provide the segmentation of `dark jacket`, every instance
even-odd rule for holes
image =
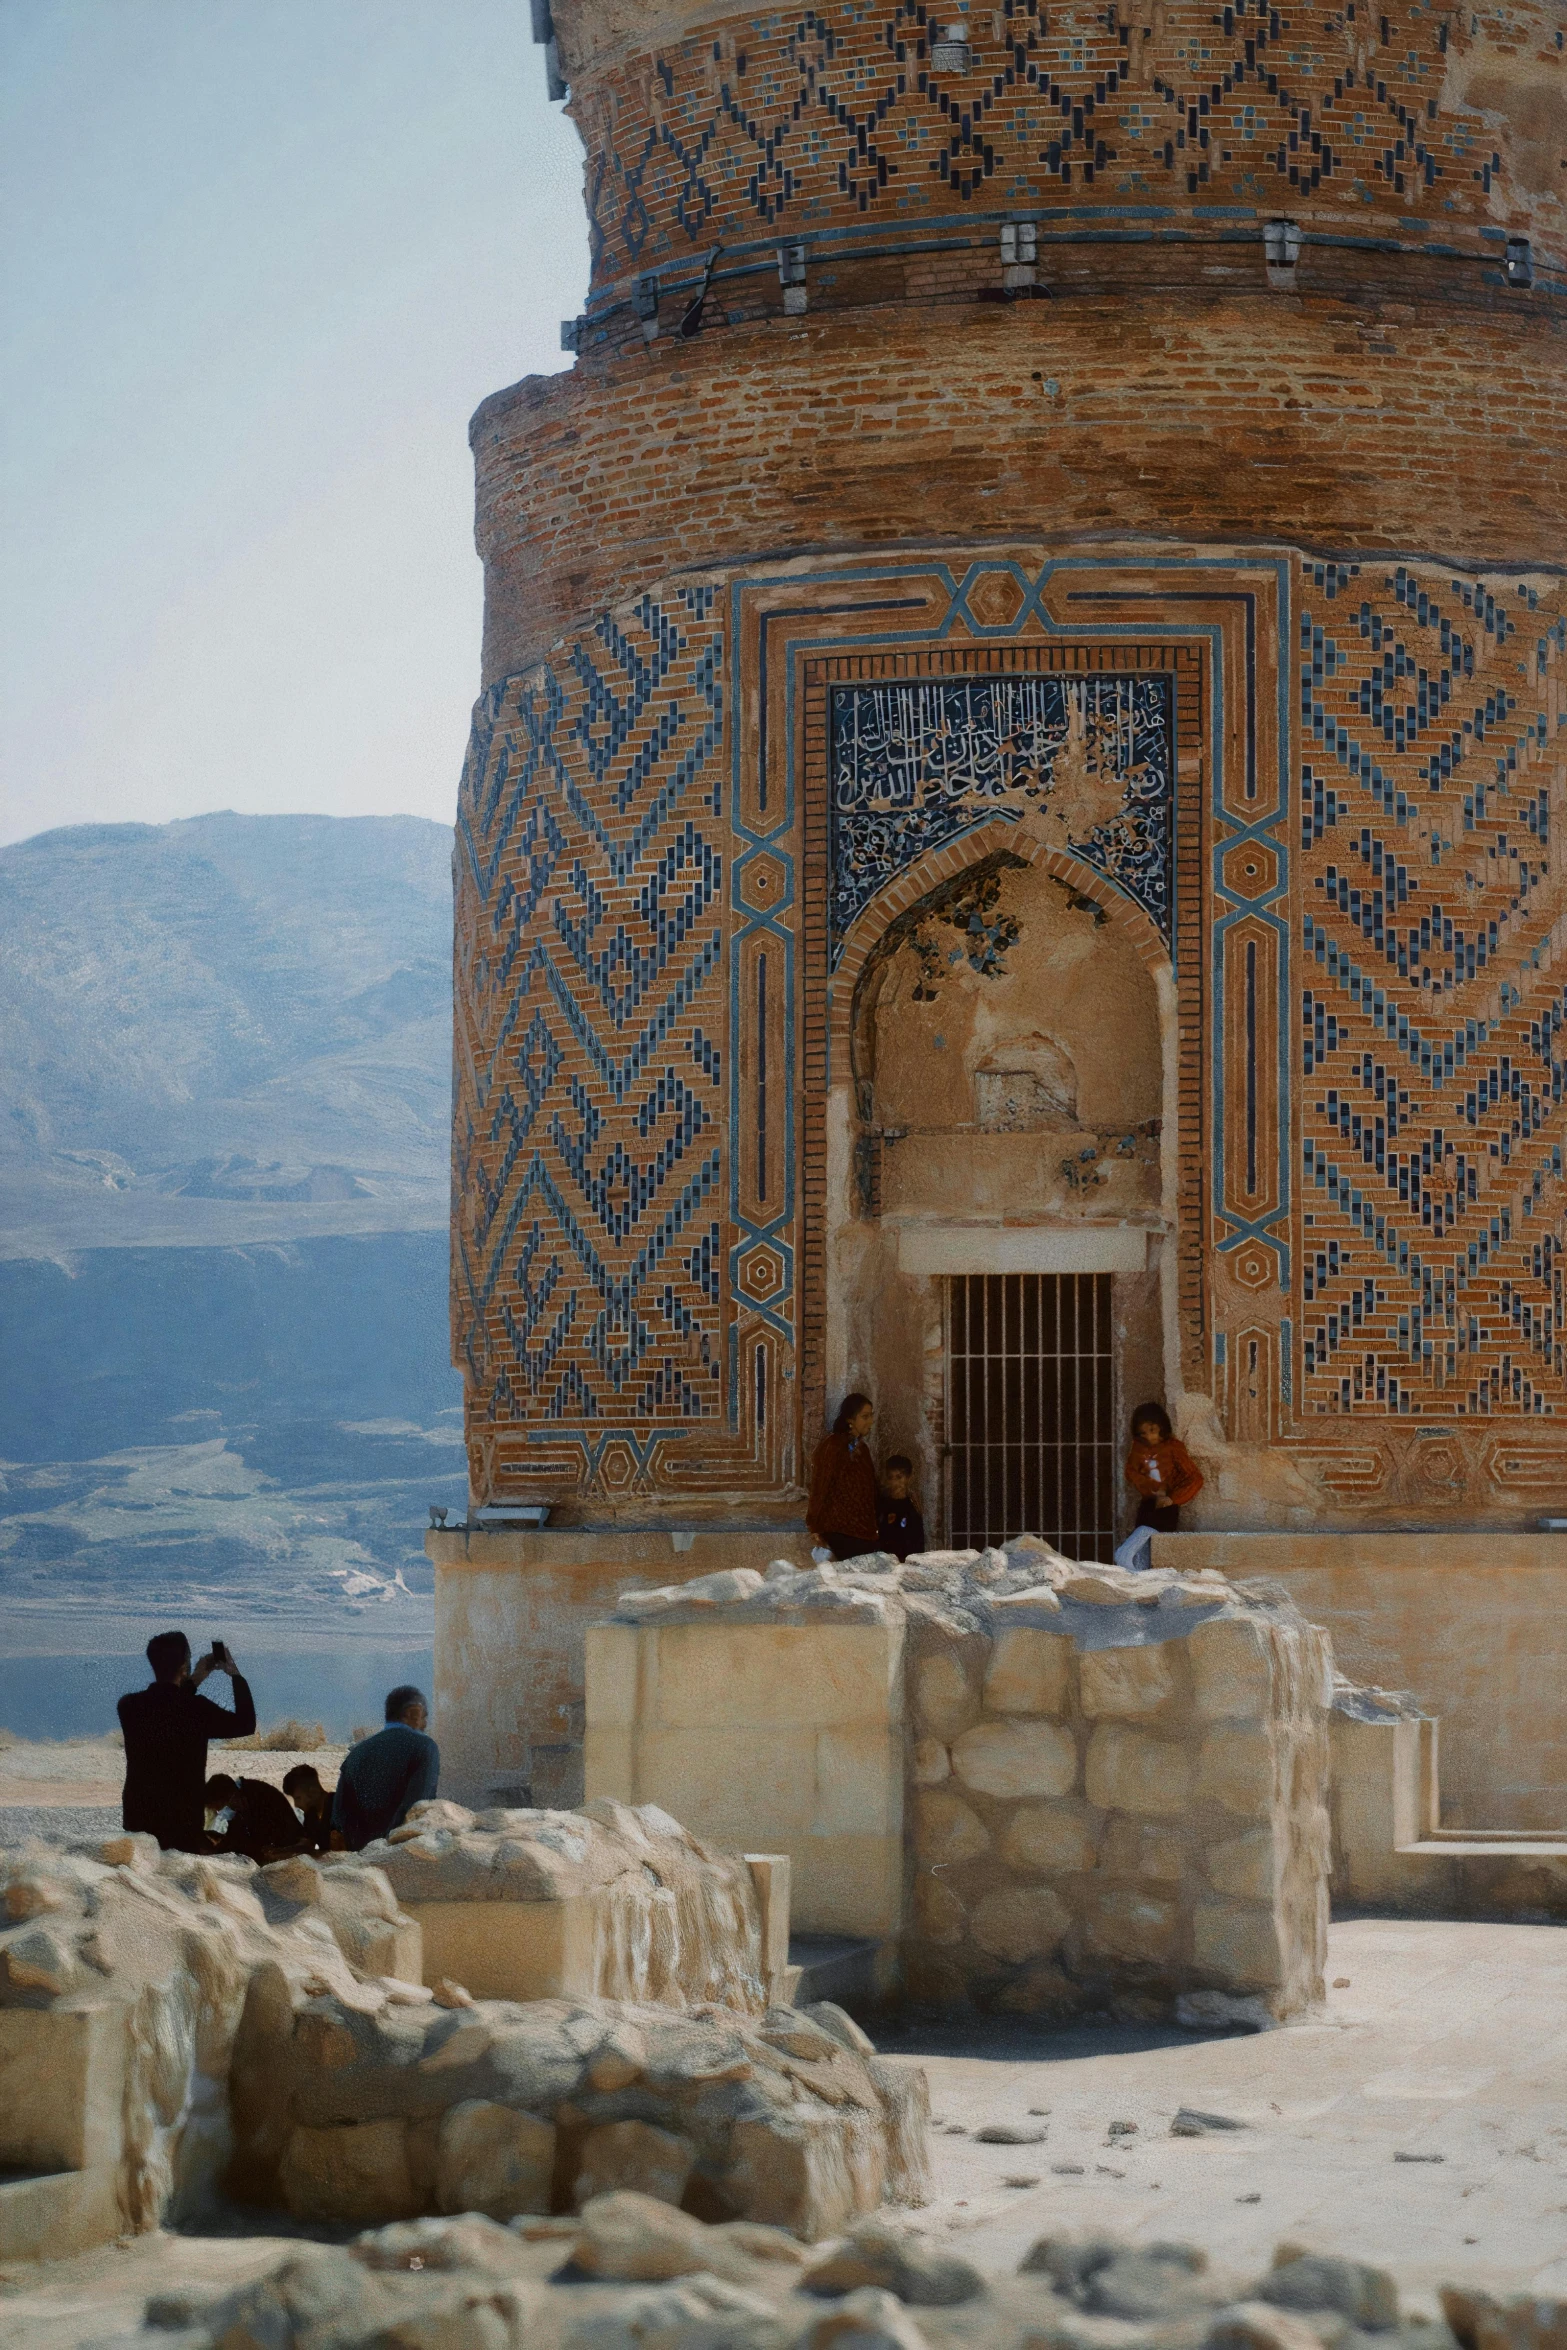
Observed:
[[[256,1713],[248,1682],[236,1673],[232,1680],[234,1711],[226,1711],[188,1683],[158,1683],[120,1698],[117,1710],[124,1738],[126,1766],[122,1819],[125,1830],[151,1832],[164,1849],[199,1851],[209,1849],[204,1826],[208,1740],[248,1736],[256,1727]]]
[[[878,1544],[877,1481],[869,1444],[833,1431],[824,1438],[816,1454],[806,1517],[808,1529],[826,1543],[840,1548],[860,1544],[869,1552]]]
[[[897,1502],[883,1496],[879,1505],[878,1547],[902,1560],[927,1548],[923,1516],[911,1497]]]
[[[317,1853],[324,1852],[329,1848],[332,1831],[333,1794],[324,1790],[324,1801],[318,1809],[303,1809],[300,1831],[300,1849]]]
[[[249,1778],[238,1779],[239,1801],[218,1848],[246,1856],[262,1864],[301,1849],[307,1833],[288,1798],[268,1782]]]
[[[350,1849],[357,1850],[401,1825],[413,1804],[436,1796],[439,1774],[439,1749],[433,1737],[396,1721],[351,1749],[341,1768],[333,1803],[332,1823]]]

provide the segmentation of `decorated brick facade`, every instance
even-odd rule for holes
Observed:
[[[487,659],[458,821],[453,1311],[476,1499],[542,1499],[578,1523],[788,1522],[836,1395],[867,1383],[936,1488],[946,1426],[937,1279],[909,1236],[962,1223],[945,1169],[973,1165],[981,1223],[1116,1241],[1116,1330],[1127,1379],[1162,1387],[1208,1469],[1207,1524],[1521,1519],[1565,1485],[1562,878],[1551,839],[1567,782],[1561,179],[1539,95],[1567,87],[1553,12],[1012,9],[964,18],[965,41],[912,4],[756,20],[714,10],[637,22],[586,2],[560,11],[557,56],[585,142],[595,269],[571,372],[498,395],[476,417]],[[983,1042],[1013,976],[1050,941],[1063,971],[1130,955],[1149,1076],[1095,1112],[1092,1028],[962,1048],[976,1108],[896,1123],[886,1056],[936,990]],[[1263,235],[1275,215],[1300,228],[1297,261]]]

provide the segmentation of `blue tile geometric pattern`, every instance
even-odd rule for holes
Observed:
[[[1174,825],[1173,695],[1168,677],[1029,675],[836,686],[831,697],[830,859],[833,960],[857,914],[904,866],[983,821],[1004,817],[1104,871],[1150,915],[1167,946],[1172,942]]]
[[[456,869],[459,970],[454,1135],[454,1345],[467,1380],[470,1435],[505,1429],[548,1448],[567,1432],[588,1457],[617,1437],[645,1459],[653,1429],[682,1430],[722,1415],[726,1391],[720,1243],[723,1052],[725,829],[717,814],[723,645],[710,591],[693,588],[661,606],[646,598],[627,624],[605,618],[558,663],[494,686],[479,703],[458,802]]]
[[[1357,19],[1330,8],[1282,13],[1267,0],[1163,0],[1063,15],[1040,0],[1005,0],[997,11],[968,11],[969,67],[960,73],[935,67],[930,50],[953,13],[925,0],[870,0],[851,9],[729,17],[719,38],[707,26],[591,73],[576,99],[588,159],[587,196],[596,295],[633,272],[693,260],[721,244],[728,255],[830,225],[848,240],[881,231],[958,234],[1017,205],[1094,234],[1158,232],[1200,198],[1216,230],[1299,210],[1314,194],[1356,216],[1359,235],[1393,241],[1495,235],[1495,196],[1518,203],[1509,161],[1472,107],[1447,101],[1450,51],[1470,38],[1472,16],[1401,0]],[[1497,12],[1506,29],[1489,37],[1518,42],[1521,28]]]
[[[798,1405],[822,1307],[807,1263],[824,1215],[801,1109],[809,1017],[846,930],[896,874],[994,816],[1102,871],[1171,938],[1175,725],[1170,668],[1141,663],[1147,641],[1207,645],[1212,685],[1179,745],[1207,810],[1183,847],[1181,990],[1203,990],[1203,1067],[1180,1141],[1205,1172],[1198,1252],[1212,1362],[1223,1380],[1232,1337],[1276,1347],[1267,1440],[1320,1447],[1334,1416],[1389,1423],[1558,1421],[1567,1410],[1567,988],[1552,960],[1567,891],[1552,838],[1567,780],[1567,608],[1559,585],[1467,581],[1431,566],[1267,559],[1182,558],[1137,573],[1113,622],[1117,558],[903,558],[888,552],[792,576],[783,602],[770,575],[672,587],[586,629],[537,670],[494,686],[478,706],[458,817],[453,1304],[477,1490],[783,1496],[798,1470]],[[793,644],[842,660],[812,705],[794,690]],[[1261,626],[1230,617],[1223,697],[1213,611],[1253,610]],[[825,880],[828,939],[811,948],[808,912]],[[800,813],[808,767],[826,825]],[[1366,1427],[1367,1458],[1395,1440]]]
[[[1565,893],[1551,825],[1552,778],[1560,779],[1567,634],[1562,595],[1515,582],[1491,587],[1425,566],[1319,565],[1299,611],[1298,670],[1301,991],[1302,1409],[1309,1413],[1456,1419],[1567,1412],[1564,1307],[1567,991],[1551,964]]]

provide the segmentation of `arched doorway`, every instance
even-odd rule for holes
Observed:
[[[1166,1032],[1171,1020],[1171,980],[1112,886],[1071,860],[993,850],[892,917],[866,956],[855,987],[829,1310],[845,1385],[863,1385],[878,1398],[878,1454],[905,1451],[915,1462],[930,1539],[977,1545],[1033,1530],[1080,1558],[1107,1557],[1125,1518],[1120,1463],[1126,1409],[1166,1388],[1161,1274],[1167,1219]]]

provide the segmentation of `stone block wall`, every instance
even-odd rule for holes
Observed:
[[[364,1865],[379,1869],[418,1925],[425,1982],[455,1979],[476,1997],[522,2001],[561,1997],[621,1999],[680,2007],[712,2001],[741,2013],[759,2013],[784,1992],[787,1964],[790,1865],[784,1855],[742,1856],[705,1846],[665,1812],[597,1802],[586,1812],[498,1809],[476,1815],[457,1803],[441,1800],[416,1805],[407,1823],[365,1850]],[[327,1897],[338,1869],[326,1871]]]
[[[1451,1918],[1567,1919],[1567,1833],[1475,1835],[1441,1825],[1440,1724],[1407,1692],[1360,1688],[1339,1680],[1331,1719],[1333,1862],[1332,1892],[1335,1906],[1403,1915]]]
[[[595,1626],[587,1635],[587,1785],[589,1798],[660,1805],[710,1843],[789,1854],[793,1919],[803,1931],[895,1937],[902,1909],[905,1754],[902,1617],[848,1590],[823,1597],[810,1613],[714,1609],[709,1588],[717,1584],[736,1598],[764,1586],[754,1569],[699,1579],[695,1607],[680,1608],[681,1586],[622,1598],[627,1621]]]
[[[926,2082],[918,2069],[881,2063],[864,2034],[834,2006],[769,2004],[769,1979],[781,1976],[785,1866],[773,1863],[768,1908],[740,1857],[709,1852],[660,1815],[499,1814],[482,1827],[452,1804],[424,1805],[407,1838],[376,1848],[401,1886],[509,1924],[521,1939],[575,1902],[607,1894],[595,1984],[611,1993],[484,2001],[460,1981],[418,1982],[420,1931],[384,1870],[355,1856],[326,1864],[160,1854],[151,1837],[120,1836],[92,1849],[0,1848],[0,2259],[48,2257],[199,2216],[219,2196],[285,2209],[307,2224],[365,2224],[445,2211],[557,2214],[612,2188],[634,2188],[712,2216],[765,2220],[815,2239],[886,2200],[917,2203],[926,2195]]]
[[[1182,1575],[1210,1567],[1222,1574],[1265,1575],[1287,1589],[1298,1607],[1332,1634],[1337,1665],[1357,1683],[1413,1690],[1423,1711],[1442,1721],[1441,1817],[1428,1825],[1473,1832],[1558,1833],[1567,1825],[1567,1712],[1558,1699],[1567,1674],[1567,1534],[1478,1528],[1465,1532],[1191,1532],[1153,1537],[1154,1561]],[[1414,1445],[1415,1466],[1423,1471],[1440,1446],[1420,1438]],[[1538,1492],[1542,1507],[1560,1490],[1542,1477]]]
[[[741,1564],[763,1567],[782,1550],[808,1564],[811,1537],[773,1529],[713,1531],[553,1527],[431,1530],[424,1544],[435,1574],[434,1700],[442,1750],[442,1784],[447,1793],[472,1808],[576,1805],[583,1797],[584,1632],[612,1608],[617,1594],[641,1579],[655,1586]]]
[[[394,1982],[393,1968],[419,1969],[419,1933],[380,1872],[348,1857],[328,1872],[301,1858],[261,1873],[246,1859],[161,1854],[149,1835],[124,1835],[64,1853],[38,1844],[0,1851],[0,2173],[0,2255],[28,2258],[60,2254],[197,2214],[216,2192],[231,2154],[228,2073],[251,1985],[264,1974],[276,2004],[369,1997],[384,2007],[392,1992],[366,1993],[364,1977]],[[423,1986],[403,1982],[395,1996],[428,2002]]]
[[[624,1620],[589,1633],[589,1780],[641,1800],[722,1816],[727,1841],[773,1840],[808,1886],[818,1818],[866,1804],[854,1857],[877,1896],[840,1922],[898,1946],[906,1991],[919,2004],[1038,2014],[1093,2012],[1263,2022],[1297,2014],[1320,1997],[1328,1902],[1330,1641],[1284,1598],[1208,1576],[1077,1568],[1028,1536],[1005,1551],[927,1554],[902,1566],[885,1557],[798,1572],[780,1560],[765,1578],[744,1569],[622,1599]],[[905,1778],[896,1806],[857,1749],[806,1755],[800,1723],[827,1710],[856,1644],[876,1643],[881,1748],[893,1740]],[[667,1722],[688,1715],[689,1745],[671,1744]],[[717,1707],[715,1737],[702,1738],[702,1705]]]
[[[758,2219],[814,2241],[885,2201],[921,2202],[928,2192],[926,2084],[922,2072],[882,2062],[847,2017],[822,2004],[809,2014],[778,2008],[750,2018],[714,2004],[689,2012],[629,2002],[555,2000],[471,2004],[459,2012],[382,1998],[279,2001],[270,1982],[256,1980],[237,2039],[231,2076],[235,2151],[229,2179],[242,2200],[286,2209],[302,2222],[362,2225],[440,2211],[480,2210],[497,2219],[570,2210],[605,2192],[629,2188],[716,2218]]]
[[[1107,1577],[1081,1575],[1082,1599],[1033,1593],[995,1607],[984,1630],[963,1631],[944,1616],[920,1623],[911,1635],[912,1897],[904,1944],[907,1991],[919,2002],[1051,2015],[1107,2007],[1117,2014],[1289,2016],[1320,1997],[1326,1921],[1328,1644],[1321,1633],[1286,1613],[1122,1594]]]

